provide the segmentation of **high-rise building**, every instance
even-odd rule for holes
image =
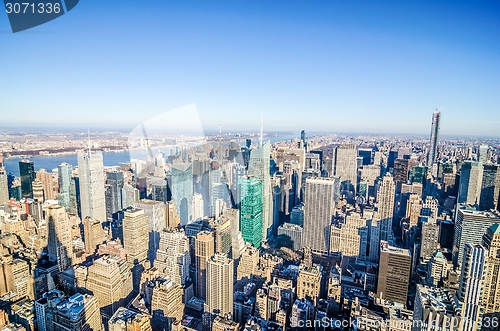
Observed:
[[[278,228],[278,237],[279,243],[281,247],[287,247],[296,251],[302,250],[302,236],[303,230],[301,226],[294,224],[289,223],[285,223]]]
[[[249,163],[248,166],[248,175],[253,176],[262,181],[262,241],[266,241],[271,234],[272,230],[273,214],[273,203],[270,179],[270,142],[268,141],[262,145],[251,150]]]
[[[123,226],[123,244],[127,254],[127,260],[131,265],[138,264],[142,264],[147,260],[148,254],[148,241],[149,237],[148,230],[148,217],[144,214],[144,210],[140,209],[127,209],[124,213],[124,217],[122,222]]]
[[[150,316],[130,310],[124,307],[120,307],[110,319],[108,323],[108,331],[152,331],[150,320]]]
[[[153,290],[151,305],[152,313],[154,317],[158,316],[166,319],[169,326],[176,320],[178,321],[182,320],[184,310],[184,306],[182,302],[183,290],[181,285],[168,278],[158,279]]]
[[[10,255],[3,265],[3,274],[0,272],[0,276],[3,282],[1,291],[3,295],[9,292],[13,292],[14,296],[11,300],[21,299],[27,297],[33,298],[33,279],[30,272],[30,268],[27,262],[18,258],[13,259]]]
[[[482,312],[481,302],[484,286],[484,273],[487,262],[487,251],[483,246],[466,243],[463,252],[463,264],[460,279],[460,283],[456,298],[459,315],[462,319],[462,326],[461,330],[466,331],[473,331],[481,329],[481,324]]]
[[[253,246],[247,245],[245,249],[241,255],[239,263],[237,269],[237,280],[247,279],[248,280],[252,280],[252,275],[254,274],[254,270],[257,268],[259,261],[259,251],[255,248]]]
[[[393,178],[388,172],[383,178],[378,190],[377,195],[377,205],[379,220],[378,224],[380,228],[380,240],[391,241],[393,237],[392,225],[393,221],[394,211],[395,189],[395,184]]]
[[[50,205],[47,210],[48,228],[48,253],[49,259],[57,263],[60,273],[71,266],[71,261],[73,245],[72,241],[71,226],[63,206],[55,205]]]
[[[207,286],[207,262],[209,258],[213,255],[215,251],[214,240],[212,233],[207,231],[203,231],[198,233],[195,240],[195,257],[196,279],[196,289],[195,294],[199,299],[206,300]]]
[[[44,202],[44,197],[43,184],[39,181],[36,178],[32,183],[32,198],[37,201],[40,202]]]
[[[499,166],[495,164],[484,164],[483,169],[483,173],[481,189],[480,194],[479,206],[481,210],[485,210],[496,209],[498,205],[498,199],[500,192],[500,175]]]
[[[172,165],[170,179],[170,185],[172,194],[172,198],[179,214],[181,225],[186,225],[192,218],[192,210],[193,184],[193,175],[192,164],[176,164]]]
[[[115,256],[105,256],[96,260],[88,267],[87,272],[86,280],[82,280],[78,279],[78,284],[82,284],[84,288],[91,291],[98,301],[102,314],[111,317],[120,306],[125,306],[128,301],[133,290],[133,284],[131,270],[126,262]]]
[[[483,179],[483,164],[479,162],[471,161],[465,161],[462,165],[460,175],[460,179],[458,191],[457,203],[474,204],[479,203],[481,192],[481,187]]]
[[[9,193],[8,176],[6,171],[3,165],[3,157],[4,156],[0,155],[0,206],[8,203],[9,199]]]
[[[361,229],[367,226],[367,222],[366,219],[362,218],[360,214],[356,213],[351,213],[345,217],[344,221],[331,226],[330,252],[336,252],[340,253],[344,256],[356,257],[360,255],[362,242],[361,233]]]
[[[487,250],[487,265],[485,271],[485,278],[483,291],[482,304],[484,308],[484,314],[490,315],[490,321],[494,321],[494,317],[498,318],[500,314],[500,276],[499,272],[500,268],[500,223],[496,223],[489,227],[483,238],[482,246]]]
[[[81,218],[83,219],[87,217],[104,222],[106,221],[105,190],[104,170],[102,152],[98,151],[93,152],[89,151],[81,152],[77,153],[78,163],[79,186],[80,192]]]
[[[225,316],[227,314],[233,314],[233,301],[234,267],[233,260],[221,254],[217,253],[208,259],[207,264],[207,289],[206,306],[205,311],[213,315]]]
[[[377,288],[377,297],[387,301],[400,303],[406,306],[408,293],[407,283],[409,285],[412,259],[409,250],[391,246],[385,241],[380,241],[380,251],[379,272]]]
[[[101,320],[97,298],[92,295],[78,293],[61,302],[54,308],[52,315],[47,315],[47,320],[50,320],[53,330],[68,331],[100,331],[104,330]]]
[[[189,241],[184,231],[175,228],[173,229],[165,229],[161,233],[160,237],[159,248],[156,254],[155,267],[159,270],[160,274],[168,277],[181,286],[185,285],[189,279],[189,270],[191,263],[189,248]]]
[[[164,202],[145,199],[142,199],[133,203],[134,208],[136,208],[144,210],[144,214],[148,216],[148,228],[149,234],[148,247],[148,259],[152,265],[156,257],[156,253],[159,248],[160,238],[160,234],[166,226],[165,221],[165,206]]]
[[[413,321],[420,323],[420,326],[415,326],[413,330],[425,331],[440,330],[460,330],[461,322],[454,303],[454,291],[443,288],[428,287],[418,284],[415,299]]]
[[[303,235],[303,246],[308,246],[314,251],[321,253],[328,253],[329,249],[330,227],[332,215],[334,188],[334,178],[307,178],[305,190],[305,205]]]
[[[239,204],[240,208],[240,228],[244,241],[252,245],[257,248],[261,246],[263,233],[262,229],[263,225],[263,182],[254,176],[244,176],[239,178],[239,194],[240,200]]]
[[[62,206],[70,213],[70,195],[71,185],[73,184],[72,175],[73,169],[72,165],[67,163],[63,163],[58,166],[58,179],[59,193],[57,198],[58,200],[58,204]]]
[[[52,173],[48,173],[45,169],[39,169],[36,174],[36,180],[37,180],[42,184],[43,194],[43,199],[46,200],[56,200],[57,196],[56,195],[56,189],[53,176]]]
[[[122,199],[122,208],[126,208],[133,205],[133,203],[139,200],[139,190],[135,188],[131,185],[127,183],[126,182],[123,186],[121,195]]]
[[[350,143],[337,146],[334,151],[333,166],[333,173],[335,177],[340,177],[342,191],[348,191],[355,192],[356,187],[357,183],[357,156],[356,145],[351,143]]]
[[[433,114],[431,130],[430,141],[430,145],[429,150],[427,156],[427,166],[430,167],[435,163],[437,156],[438,141],[438,137],[440,122],[440,112],[434,112]]]
[[[467,243],[474,245],[481,244],[483,236],[491,225],[500,222],[500,214],[496,211],[480,211],[472,210],[464,205],[458,205],[456,210],[454,235],[453,242],[453,262],[456,267],[462,264],[463,252]]]
[[[321,283],[322,271],[321,266],[317,265],[313,265],[312,267],[307,266],[304,264],[300,264],[299,271],[297,281],[297,299],[307,299],[316,304],[320,294],[321,288]]]
[[[87,217],[83,220],[84,234],[85,246],[85,250],[87,254],[94,254],[97,249],[99,245],[106,241],[106,238],[104,232],[103,227],[101,222],[97,220],[93,220],[89,217]]]
[[[408,182],[409,174],[409,160],[407,159],[396,159],[394,162],[394,181],[399,184],[407,183]]]
[[[484,164],[489,163],[488,151],[489,147],[487,144],[481,144],[478,149],[478,158],[477,156],[478,161]]]
[[[35,180],[36,176],[34,169],[34,162],[27,160],[20,160],[19,164],[21,183],[21,193],[23,198],[33,198],[32,183]]]
[[[124,185],[124,181],[123,172],[114,170],[112,171],[106,172],[106,189],[105,193],[106,201],[106,215],[107,219],[112,219],[114,213],[115,213],[123,208],[122,203],[122,190]]]

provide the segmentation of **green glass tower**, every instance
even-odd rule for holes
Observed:
[[[243,176],[239,178],[239,196],[241,197],[240,204],[240,227],[244,241],[257,248],[261,247],[262,239],[263,205],[262,192],[263,187],[262,182],[256,176]]]

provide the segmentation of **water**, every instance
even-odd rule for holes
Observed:
[[[27,158],[34,163],[35,172],[42,168],[50,172],[64,162],[68,163],[74,166],[77,166],[77,154],[66,154],[64,155],[40,156],[34,156]],[[103,160],[104,166],[115,166],[129,162],[131,158],[146,160],[149,151],[143,150],[134,150],[129,153],[128,151],[118,152],[103,152]],[[16,176],[19,176],[19,161],[26,158],[16,157],[11,157],[13,158],[4,159],[4,165],[8,173],[11,173]],[[268,138],[273,143],[279,141],[293,139],[297,137],[296,135],[292,135],[288,136],[276,137]],[[161,149],[168,156],[171,149]],[[157,150],[152,150],[153,155],[156,154]],[[244,146],[244,141],[238,143]]]

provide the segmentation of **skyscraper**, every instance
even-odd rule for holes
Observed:
[[[160,237],[159,248],[156,255],[156,259],[154,265],[159,271],[161,275],[166,276],[173,280],[175,283],[184,286],[190,277],[189,272],[191,261],[189,250],[189,241],[183,229],[164,229],[161,233]]]
[[[397,302],[406,305],[408,293],[408,285],[410,280],[411,264],[412,259],[409,250],[391,246],[385,241],[380,241],[380,251],[379,272],[377,288],[377,297],[381,298],[388,301]]]
[[[89,217],[86,217],[83,221],[84,232],[85,246],[85,250],[87,254],[94,254],[96,250],[99,245],[106,241],[106,239],[103,228],[101,222],[97,220],[93,220]]]
[[[179,214],[181,225],[186,225],[192,218],[192,208],[191,208],[193,193],[193,177],[192,164],[176,164],[172,165],[170,179],[170,185],[172,193],[172,198]]]
[[[52,173],[47,172],[46,169],[39,169],[36,173],[36,180],[37,180],[42,184],[43,192],[43,199],[46,200],[56,200],[56,190],[54,180]]]
[[[233,260],[222,254],[217,253],[210,258],[207,262],[207,290],[206,307],[205,311],[213,315],[225,316],[227,314],[233,314],[233,299],[234,269]]]
[[[485,277],[482,301],[482,305],[484,308],[484,314],[490,315],[490,321],[493,321],[494,316],[498,319],[500,312],[500,276],[499,272],[500,268],[500,223],[497,223],[488,228],[486,233],[483,237],[482,245],[487,250],[487,264],[485,272]]]
[[[196,291],[195,293],[197,297],[203,300],[206,300],[207,284],[207,262],[210,257],[214,254],[215,248],[214,242],[214,238],[211,232],[206,231],[202,231],[196,236],[195,243],[195,257],[196,279]]]
[[[461,330],[466,331],[475,331],[481,329],[481,323],[482,311],[481,302],[484,285],[484,273],[487,262],[487,251],[482,245],[475,245],[467,243],[464,248],[463,255],[463,264],[459,288],[457,295],[457,306],[462,318],[462,326]]]
[[[251,150],[249,163],[248,166],[248,175],[253,176],[262,181],[262,240],[265,242],[272,233],[273,209],[273,204],[270,179],[270,142],[268,141],[262,145]]]
[[[79,184],[80,192],[81,218],[83,219],[88,216],[95,220],[102,222],[106,222],[105,189],[103,158],[101,150],[92,152],[90,150],[77,153],[78,163]]]
[[[123,227],[123,244],[127,254],[127,260],[131,265],[144,263],[147,259],[148,255],[148,245],[147,243],[149,238],[148,231],[148,217],[144,214],[144,210],[140,209],[128,209],[124,212]]]
[[[474,204],[479,203],[480,196],[481,192],[481,187],[483,179],[483,164],[479,162],[471,161],[465,161],[462,165],[461,169],[459,186],[458,191],[457,203]]]
[[[262,233],[263,211],[263,191],[262,193],[263,184],[261,180],[253,176],[244,176],[239,178],[240,213],[240,227],[243,239],[258,249],[261,245],[263,232]]]
[[[33,198],[32,183],[35,180],[36,176],[34,169],[34,162],[27,160],[21,160],[19,163],[20,174],[21,180],[21,193],[23,198]]]
[[[380,228],[380,240],[391,241],[393,237],[392,225],[394,213],[395,185],[394,181],[391,175],[388,172],[383,178],[378,190],[377,195],[377,205],[379,220],[378,225]]]
[[[148,247],[148,260],[153,264],[156,257],[157,250],[159,250],[160,234],[165,227],[165,205],[163,202],[150,200],[146,199],[142,199],[133,203],[134,208],[143,209],[145,214],[148,216],[148,228],[149,234]]]
[[[111,219],[115,213],[123,208],[122,203],[122,189],[124,185],[124,180],[122,171],[110,171],[106,173],[106,189],[105,193],[106,203],[106,215],[107,219]]]
[[[498,165],[488,164],[484,164],[483,169],[483,173],[481,189],[480,194],[479,205],[481,210],[485,210],[496,209],[498,204],[498,199],[500,191],[500,173]]]
[[[7,204],[9,200],[9,196],[8,179],[7,173],[3,165],[3,157],[4,156],[0,155],[0,206],[4,204]]]
[[[350,143],[337,146],[334,151],[333,168],[333,173],[335,177],[340,177],[341,185],[341,190],[346,191],[355,192],[356,187],[357,183],[357,156],[356,145],[351,143]]]
[[[71,265],[72,245],[71,226],[66,213],[64,207],[57,205],[50,205],[47,211],[48,225],[48,253],[49,259],[57,263],[60,272],[64,271]]]
[[[305,207],[303,233],[302,242],[304,246],[308,246],[314,251],[321,253],[328,253],[329,249],[330,226],[332,215],[334,188],[334,178],[315,178],[306,178],[305,191]]]
[[[483,236],[488,228],[495,223],[500,223],[500,214],[496,211],[479,211],[468,209],[467,206],[462,205],[458,205],[456,211],[453,244],[453,262],[455,266],[461,265],[462,263],[463,254],[466,244],[469,243],[473,245],[481,244]]]
[[[438,139],[439,128],[440,122],[440,112],[434,112],[433,114],[431,130],[430,141],[430,145],[429,150],[427,156],[427,166],[430,167],[435,163],[437,155]]]
[[[69,213],[70,197],[70,189],[72,182],[72,173],[73,167],[67,163],[63,163],[58,166],[58,184],[59,188],[58,201],[59,205],[63,206]]]

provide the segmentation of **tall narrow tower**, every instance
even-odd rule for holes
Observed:
[[[104,175],[103,156],[101,151],[96,151],[92,152],[90,149],[87,151],[77,153],[78,163],[78,169],[80,188],[81,218],[85,220],[86,216],[104,223],[106,220],[105,193],[105,182]]]
[[[441,112],[437,111],[433,113],[430,140],[430,145],[429,150],[427,156],[427,166],[430,167],[433,165],[436,160],[437,152],[438,140],[438,136],[440,120],[440,113]]]

